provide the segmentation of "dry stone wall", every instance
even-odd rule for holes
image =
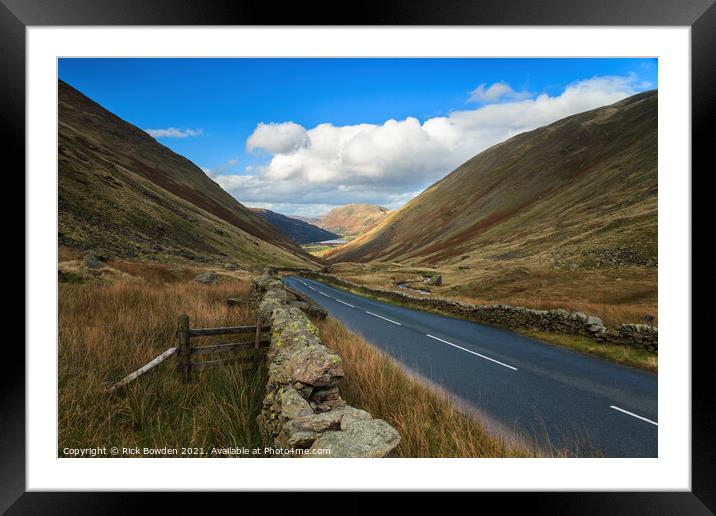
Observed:
[[[384,457],[400,443],[400,434],[384,420],[373,418],[370,413],[350,406],[341,398],[338,383],[344,375],[341,357],[321,342],[318,329],[299,307],[303,305],[270,270],[252,281],[252,297],[258,308],[258,316],[261,324],[271,324],[271,342],[267,352],[268,380],[261,413],[258,417],[258,423],[267,440],[279,448],[308,450],[300,455],[306,457]]]
[[[421,308],[429,307],[436,310],[479,322],[512,329],[522,328],[562,334],[583,335],[602,343],[616,344],[644,350],[654,353],[658,353],[658,328],[643,324],[623,324],[616,328],[607,328],[600,318],[579,312],[571,312],[563,309],[545,310],[537,310],[503,304],[478,305],[437,297],[416,297],[409,294],[386,289],[374,288],[351,282],[329,274],[306,271],[303,275],[337,286],[374,296]]]

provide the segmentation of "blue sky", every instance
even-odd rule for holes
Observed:
[[[289,214],[316,215],[345,202],[369,202],[397,207],[471,156],[511,135],[657,86],[657,59],[84,59],[72,58],[59,61],[59,77],[124,119],[150,132],[162,143],[192,160],[239,200],[251,206],[264,206]]]

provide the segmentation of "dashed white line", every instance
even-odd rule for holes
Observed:
[[[493,362],[510,369],[515,371],[519,370],[517,368],[481,354],[465,348],[445,340],[426,333],[426,336],[431,338],[442,342],[472,354]]]
[[[318,292],[322,295],[326,296],[324,297],[329,297],[330,299],[330,296],[324,292],[319,290]]]
[[[610,408],[621,412],[636,418],[652,424],[658,427],[658,423],[647,418],[638,415],[628,411],[619,407],[611,405]]]
[[[316,289],[314,287],[310,286],[307,287],[310,288],[312,290],[316,291]]]
[[[366,311],[366,313],[375,317],[382,319],[386,321],[394,324],[400,326],[402,326],[402,324],[398,322],[392,320],[377,314],[373,313],[369,311]]]
[[[334,299],[339,302],[352,308],[356,308],[355,306],[341,300],[337,298]]]

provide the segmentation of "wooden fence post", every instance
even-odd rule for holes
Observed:
[[[261,326],[262,326],[260,318],[257,318],[256,324],[256,328],[255,349],[259,350],[260,345],[261,337]]]
[[[187,384],[191,382],[191,348],[189,330],[189,318],[187,314],[183,314],[178,317],[178,332],[179,340],[178,361],[177,368],[182,378],[182,383]]]

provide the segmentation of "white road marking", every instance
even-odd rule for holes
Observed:
[[[373,316],[384,320],[399,326],[402,326],[402,324],[398,322],[392,320],[377,314],[373,313],[369,311],[366,311],[366,313]]]
[[[493,362],[515,371],[519,370],[514,367],[489,357],[473,351],[460,346],[440,338],[434,336],[426,333],[426,336],[442,342],[472,354]]]
[[[352,308],[356,308],[355,306],[341,300],[337,298],[335,300],[339,302]]]
[[[330,296],[322,291],[319,290],[318,292],[326,297],[329,297],[330,299]]]
[[[657,422],[651,420],[628,411],[616,406],[611,405],[610,408],[621,412],[636,418],[652,424],[656,426],[658,426]]]
[[[309,288],[315,291],[317,290],[313,287],[311,286],[310,286],[308,286]]]

